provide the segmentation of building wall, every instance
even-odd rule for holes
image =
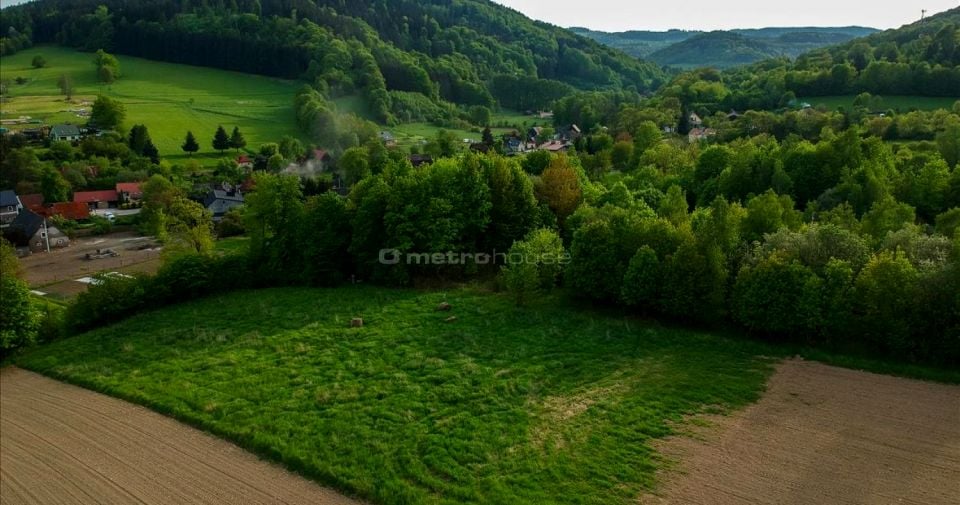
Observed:
[[[47,231],[49,234],[50,249],[68,247],[70,242],[68,237],[56,228],[48,225]],[[31,238],[29,247],[32,252],[42,252],[46,251],[46,240],[43,236],[44,232],[42,228]]]

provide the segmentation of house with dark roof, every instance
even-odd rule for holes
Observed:
[[[20,199],[13,190],[2,190],[0,193],[0,228],[6,228],[14,221],[23,208],[23,205]]]
[[[395,146],[397,142],[393,134],[388,131],[379,131],[379,137],[381,141],[385,146],[390,147]]]
[[[214,221],[220,221],[226,213],[232,209],[243,205],[244,198],[240,188],[229,184],[223,184],[209,190],[204,197],[201,203],[207,210],[211,212]]]
[[[23,210],[14,220],[9,227],[4,230],[4,237],[18,248],[26,247],[32,252],[40,252],[45,251],[49,248],[60,248],[69,246],[69,238],[56,227],[49,225],[43,217],[29,210]]]
[[[75,192],[73,202],[81,202],[87,204],[90,209],[102,209],[115,207],[119,199],[117,191],[113,190],[87,191],[81,192]]]
[[[702,126],[703,122],[699,115],[693,112],[691,112],[688,117],[688,123],[691,128],[698,128]]]
[[[571,124],[566,127],[562,129],[559,135],[560,140],[572,142],[578,139],[582,134],[580,128],[575,124]]]
[[[49,138],[53,141],[76,141],[81,139],[81,132],[78,126],[70,124],[58,124],[60,125],[55,125],[51,128]]]

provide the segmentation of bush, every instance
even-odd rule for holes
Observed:
[[[147,304],[149,289],[149,277],[125,277],[98,275],[96,283],[89,286],[87,290],[79,295],[67,310],[65,317],[65,325],[69,332],[76,333],[118,321],[142,310]]]
[[[243,235],[246,231],[243,220],[242,211],[238,208],[234,208],[227,212],[220,221],[216,224],[215,229],[218,238],[225,238]]]
[[[29,289],[26,283],[4,271],[0,278],[0,333],[0,358],[17,349],[36,342],[38,334],[42,321],[42,314],[31,302]]]
[[[109,234],[113,227],[113,223],[108,219],[103,217],[97,216],[91,216],[90,220],[92,225],[92,233],[95,235],[102,235]]]

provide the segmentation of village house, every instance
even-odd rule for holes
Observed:
[[[42,209],[44,209],[44,198],[42,194],[38,193],[33,193],[20,196],[20,200],[24,208],[37,213],[42,213]]]
[[[581,134],[580,128],[575,124],[571,124],[561,130],[559,134],[559,139],[568,142],[573,142],[580,138]]]
[[[535,126],[528,129],[527,133],[527,137],[528,141],[532,142],[536,142],[538,138],[543,133],[543,127]]]
[[[514,137],[507,137],[504,141],[504,151],[507,156],[512,156],[521,154],[526,152],[526,144],[520,138]]]
[[[381,131],[379,134],[379,138],[384,145],[388,147],[394,147],[397,143],[395,138],[390,132],[386,131]]]
[[[688,117],[688,123],[691,129],[703,127],[703,121],[698,114],[691,112]]]
[[[23,205],[20,199],[13,190],[2,190],[0,193],[0,228],[6,228],[14,221],[23,208]]]
[[[253,169],[254,163],[246,154],[242,154],[237,157],[235,161],[238,167],[245,169]]]
[[[409,161],[413,167],[419,167],[426,164],[431,164],[433,161],[432,157],[428,154],[411,154],[409,157]]]
[[[554,153],[562,152],[567,150],[571,145],[571,143],[560,140],[551,140],[540,145],[537,149]]]
[[[706,140],[711,137],[716,135],[716,130],[711,128],[695,128],[691,129],[688,135],[688,140],[690,143],[694,143]]]
[[[220,221],[226,213],[232,209],[243,205],[244,201],[242,190],[238,187],[225,183],[214,187],[209,190],[204,197],[201,203],[212,215],[215,222]]]
[[[45,251],[49,248],[61,248],[69,245],[69,238],[57,228],[48,224],[43,217],[29,210],[23,210],[4,232],[4,237],[16,247],[21,248],[28,248],[32,252],[40,252]]]
[[[135,204],[141,202],[143,195],[139,182],[126,182],[124,183],[117,183],[115,188],[118,196],[118,201],[121,203],[130,203]]]
[[[43,217],[49,218],[57,216],[70,220],[79,220],[88,219],[90,215],[88,204],[81,202],[56,202],[49,205],[45,205],[43,194],[28,194],[21,197],[24,208],[29,210]]]
[[[74,193],[73,201],[87,204],[89,209],[104,209],[114,207],[118,204],[119,198],[117,191],[113,190],[87,191]]]
[[[58,125],[55,125],[51,128],[49,136],[51,141],[67,141],[71,142],[80,140],[81,136],[81,132],[78,126],[70,124],[62,124]]]

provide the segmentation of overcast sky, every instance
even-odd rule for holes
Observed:
[[[928,15],[959,6],[959,0],[794,0],[789,2],[774,0],[682,0],[493,0],[518,10],[530,17],[564,27],[579,26],[605,31],[686,29],[707,30],[742,28],[797,26],[865,26],[883,29],[893,28],[918,20],[922,9],[927,9]]]

